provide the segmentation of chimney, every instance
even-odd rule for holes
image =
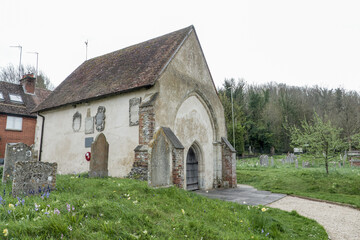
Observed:
[[[35,89],[36,79],[32,73],[28,73],[28,74],[23,75],[23,77],[20,81],[20,83],[23,87],[25,93],[28,94],[35,94]]]

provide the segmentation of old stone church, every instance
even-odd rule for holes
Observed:
[[[147,180],[151,186],[169,186],[174,185],[186,189],[209,189],[223,186],[236,187],[235,158],[235,151],[227,140],[223,107],[220,101],[194,27],[190,26],[186,28],[86,61],[76,69],[55,89],[51,95],[33,111],[39,113],[35,141],[41,161],[57,162],[59,174],[67,174],[93,171],[92,166],[100,167],[99,174],[120,177],[130,176]],[[93,153],[89,162],[85,158],[86,153],[91,151],[97,141],[102,141],[109,145],[105,148],[107,158],[98,161],[98,153]]]

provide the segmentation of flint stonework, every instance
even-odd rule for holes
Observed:
[[[41,194],[45,192],[48,192],[56,188],[56,181],[57,163],[53,163],[34,161],[26,161],[24,162],[17,162],[15,165],[14,177],[12,187],[12,193],[14,197],[21,195],[37,194]]]
[[[9,143],[6,145],[4,163],[2,182],[5,183],[9,180],[13,180],[13,173],[15,169],[15,166],[16,162],[32,161],[32,147],[27,145],[23,143]]]
[[[108,159],[109,145],[104,134],[100,133],[92,144],[91,147],[91,154],[90,167],[89,176],[92,177],[107,177],[108,175]]]

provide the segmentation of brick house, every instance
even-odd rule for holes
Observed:
[[[114,177],[124,177],[128,176],[147,180],[150,186],[169,186],[174,185],[188,190],[201,189],[209,189],[223,186],[236,187],[235,158],[235,151],[226,138],[224,111],[194,28],[192,26],[107,54],[86,61],[71,73],[35,110],[42,118],[38,118],[37,131],[44,131],[36,134],[35,146],[39,151],[40,161],[57,162],[59,174],[70,174],[91,171],[91,164],[85,158],[98,140],[108,143],[106,158],[100,171]],[[89,161],[98,161],[94,157]]]
[[[37,115],[31,112],[37,105],[49,95],[50,91],[48,90],[35,88],[35,79],[33,74],[24,75],[24,77],[20,80],[20,84],[9,83],[0,81],[0,162],[3,162],[5,151],[6,143],[15,143],[22,142],[28,145],[34,144],[36,122],[37,120]]]

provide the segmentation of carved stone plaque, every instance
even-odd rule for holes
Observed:
[[[129,125],[131,126],[135,126],[139,124],[139,112],[140,98],[133,98],[129,100]]]
[[[105,117],[106,119],[105,112],[106,110],[104,106],[99,106],[97,112],[97,114],[95,116],[95,120],[96,130],[99,132],[103,131],[105,127]]]
[[[74,132],[78,132],[80,130],[81,126],[81,114],[77,111],[73,116],[73,123],[72,125]]]
[[[85,120],[85,134],[90,134],[94,133],[94,118],[92,117],[86,117]]]

